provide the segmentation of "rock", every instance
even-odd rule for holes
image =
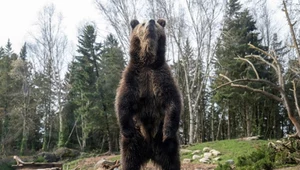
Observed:
[[[80,156],[80,152],[78,150],[66,148],[67,147],[61,147],[63,148],[59,148],[54,152],[57,157],[61,159],[59,160],[69,159],[73,159],[79,156]]]
[[[208,152],[204,153],[203,156],[204,158],[208,158],[212,157],[212,153]]]
[[[210,163],[210,159],[205,157],[200,159],[199,158],[199,162],[204,163]]]
[[[180,152],[183,153],[189,153],[194,152],[192,150],[184,149],[180,149]]]
[[[184,158],[182,162],[185,163],[191,163],[191,159],[189,159],[185,158],[185,160]]]
[[[230,159],[231,160],[228,160],[225,162],[231,165],[235,164],[234,163],[234,160]]]
[[[212,149],[208,147],[204,147],[203,150],[203,152],[208,152]]]
[[[100,170],[104,169],[102,165],[103,163],[103,162],[107,161],[103,158],[97,162],[94,166],[94,169],[99,170]]]
[[[46,152],[42,152],[38,154],[37,155],[37,159],[39,159],[39,157],[45,158],[43,159],[47,162],[55,162],[59,161],[60,158],[55,155],[54,153]]]
[[[192,159],[195,160],[196,159],[200,159],[202,157],[198,155],[193,155]]]
[[[221,159],[221,157],[216,157],[212,160],[216,161],[220,161]]]
[[[192,155],[199,154],[202,152],[200,150],[196,150],[192,152]]]
[[[221,152],[218,151],[214,149],[212,149],[211,151],[210,149],[210,154],[211,152],[213,156],[217,156],[221,155]]]

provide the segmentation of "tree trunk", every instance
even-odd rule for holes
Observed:
[[[62,110],[62,94],[61,83],[59,82],[57,82],[59,87],[58,92],[58,105],[59,109],[58,113],[59,119],[59,128],[58,143],[58,147],[63,147],[66,142],[65,133],[64,118]],[[60,81],[60,78],[59,79]]]
[[[26,117],[23,117],[23,122],[22,129],[23,133],[22,131],[22,137],[20,149],[20,154],[22,155],[25,153],[23,152],[27,150],[27,146],[28,134],[26,127],[27,123],[26,122]]]
[[[211,116],[212,114],[211,121],[211,137],[212,141],[215,141],[214,134],[214,106],[213,108],[214,103],[212,103],[211,110]]]
[[[230,126],[231,122],[230,107],[230,105],[227,112],[228,117],[227,126],[227,138],[230,139],[231,139],[231,124]]]

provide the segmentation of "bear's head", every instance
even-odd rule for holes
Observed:
[[[145,66],[154,65],[158,66],[165,62],[165,55],[166,37],[165,33],[164,28],[166,24],[165,20],[161,19],[159,19],[156,21],[152,19],[148,21],[140,24],[138,20],[132,20],[130,24],[132,29],[131,35],[130,46],[130,55],[132,59],[140,64]]]

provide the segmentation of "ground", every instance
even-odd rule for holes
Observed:
[[[99,156],[82,159],[75,162],[71,164],[67,164],[69,165],[68,167],[64,167],[64,169],[80,170],[81,169],[90,170],[94,170],[94,167],[95,165],[98,161],[104,159],[102,158],[109,160],[109,159],[113,159],[120,156],[116,156],[112,155],[114,156]],[[182,164],[181,169],[182,170],[194,170],[198,169],[205,170],[211,170],[215,168],[216,168],[217,165],[209,164],[191,163],[187,163],[189,164]],[[143,170],[156,170],[152,163],[148,163],[146,168]]]

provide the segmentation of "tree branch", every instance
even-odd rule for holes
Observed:
[[[250,91],[251,91],[255,92],[260,93],[279,102],[280,102],[284,101],[279,97],[275,95],[270,93],[263,90],[253,88],[246,85],[236,84],[233,83],[245,81],[248,82],[258,82],[265,83],[272,86],[274,88],[278,90],[282,90],[282,89],[273,83],[267,80],[257,79],[238,79],[233,81],[229,78],[226,76],[222,74],[220,74],[220,76],[228,80],[228,82],[219,86],[215,89],[212,91],[214,91],[230,84],[233,87],[241,88],[246,89]]]
[[[300,51],[298,43],[296,37],[295,32],[293,26],[293,24],[291,22],[288,11],[287,10],[286,2],[283,0],[283,4],[284,8],[283,10],[285,13],[288,23],[290,30],[291,35],[292,33],[292,37],[294,45],[294,46],[296,50],[298,61],[299,65],[300,63]]]
[[[255,58],[270,66],[277,72],[277,68],[272,64],[264,59],[259,55],[248,55],[244,57],[247,58],[251,58],[249,57]]]
[[[296,85],[295,80],[292,81],[293,87],[293,92],[295,103],[296,108],[297,108],[298,115],[300,116],[300,108],[298,102],[296,89]]]
[[[242,60],[247,62],[248,63],[249,63],[256,75],[257,79],[260,79],[259,75],[257,71],[252,62],[251,62],[247,59],[239,57],[234,59],[237,59]]]

